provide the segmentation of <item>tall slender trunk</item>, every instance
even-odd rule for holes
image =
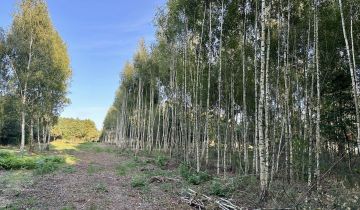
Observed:
[[[30,127],[29,142],[29,151],[31,152],[33,151],[33,147],[34,131],[34,122],[32,117],[30,120]]]
[[[247,137],[248,139],[247,133],[248,121],[247,117],[247,113],[246,86],[246,54],[245,50],[246,40],[247,39],[246,34],[246,24],[247,18],[246,5],[244,5],[244,19],[243,23],[242,52],[242,70],[243,78],[242,76],[243,100],[243,140],[244,154],[245,174],[248,174],[249,169],[248,154],[248,150]]]
[[[199,50],[197,55],[196,74],[196,83],[195,102],[195,126],[196,130],[195,132],[196,150],[196,154],[197,172],[200,172],[200,156],[199,152],[200,150],[199,146],[200,142],[200,132],[199,121],[200,115],[199,110],[201,106],[198,105],[199,96],[199,92],[201,92],[201,88],[199,86],[199,73],[200,63],[200,59],[202,48],[202,43],[203,37],[204,27],[206,12],[206,6],[205,4],[204,8],[202,24],[199,47]]]
[[[40,136],[40,119],[41,118],[37,117],[37,139],[39,151],[43,150],[42,149],[41,147]]]
[[[259,83],[258,79],[257,60],[257,49],[258,43],[257,45],[258,33],[257,34],[258,26],[258,0],[256,0],[255,3],[256,4],[255,11],[255,24],[254,29],[255,33],[254,48],[254,78],[255,82],[254,86],[255,86],[254,91],[255,97],[255,112],[254,116],[255,120],[254,119],[255,123],[254,128],[255,126],[254,142],[253,163],[253,170],[255,174],[259,174],[259,161],[258,163],[259,157],[259,147],[258,149],[259,144],[259,140],[258,136],[259,132],[258,127],[258,88]]]
[[[350,35],[351,33],[352,49],[352,53],[350,49],[347,33],[346,30],[342,2],[342,0],[338,0],[340,10],[342,27],[346,50],[348,63],[350,72],[352,85],[354,102],[355,106],[356,121],[357,127],[357,142],[359,150],[360,152],[360,121],[359,110],[358,97],[355,72],[356,64],[355,60],[353,39],[352,26],[352,15],[351,18],[351,25],[350,23],[351,30]]]
[[[266,57],[266,61],[265,80],[265,96],[264,101],[265,99],[264,106],[265,104],[264,110],[265,126],[264,133],[265,145],[266,151],[265,155],[266,163],[266,168],[269,169],[269,141],[270,143],[269,136],[269,105],[270,95],[269,90],[270,92],[269,83],[269,78],[270,58],[270,30],[268,27],[267,34],[267,39],[266,44],[267,48]]]
[[[27,88],[28,82],[27,84],[28,75],[26,75],[24,86],[21,92],[21,101],[22,105],[21,110],[21,139],[20,150],[23,152],[25,148],[25,125],[26,111],[27,93]],[[33,35],[31,31],[30,39],[27,66],[26,71],[27,69],[27,74],[30,74],[30,67],[32,60],[32,55],[33,39]]]
[[[318,26],[319,21],[318,18],[318,11],[317,4],[318,4],[317,0],[315,0],[315,48],[315,52],[316,72],[316,82],[317,96],[316,117],[316,171],[317,185],[317,189],[321,188],[320,187],[320,156],[321,150],[320,121],[320,108],[321,104],[320,97],[320,78],[319,59],[319,55]],[[357,98],[356,95],[355,98]]]
[[[221,77],[222,71],[222,39],[223,31],[224,11],[224,4],[223,0],[221,2],[221,10],[220,29],[220,38],[219,57],[219,64],[218,83],[218,106],[217,133],[217,173],[219,176],[220,172],[220,140],[221,136],[220,132],[221,114],[221,95],[222,81]]]
[[[265,78],[265,67],[266,62],[265,58],[266,42],[266,5],[265,0],[262,0],[261,3],[261,54],[260,77],[260,88],[259,109],[258,124],[259,146],[260,168],[260,176],[261,198],[262,200],[266,199],[267,195],[268,180],[268,176],[267,161],[266,156],[268,148],[266,146],[266,140],[264,137],[264,110],[265,88],[264,82]]]
[[[206,111],[205,131],[206,145],[206,159],[205,157],[206,166],[208,166],[209,154],[209,120],[210,100],[210,90],[211,72],[212,52],[212,10],[212,4],[210,1],[209,6],[209,54],[210,54],[208,62],[208,68],[207,87],[207,92]]]
[[[26,116],[25,110],[26,100],[26,96],[24,92],[24,95],[22,97],[22,107],[23,105],[21,112],[21,139],[20,150],[23,151],[24,151],[25,147],[25,114]],[[26,92],[26,91],[27,90],[23,91]]]
[[[290,9],[290,0],[288,0],[287,22],[286,43],[286,49],[284,54],[285,66],[284,80],[285,86],[285,97],[286,127],[286,139],[285,143],[286,147],[286,163],[288,167],[286,167],[286,172],[288,181],[291,182],[292,178],[293,165],[292,160],[293,160],[292,153],[292,133],[291,124],[290,95],[290,91],[291,87],[289,67],[290,65],[289,61],[290,45],[290,20],[291,16]]]

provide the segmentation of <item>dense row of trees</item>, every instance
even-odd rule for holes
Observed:
[[[52,129],[51,132],[51,136],[55,139],[75,140],[88,141],[97,141],[99,138],[99,132],[96,127],[94,122],[90,120],[84,120],[69,118],[60,118],[57,123]]]
[[[171,156],[182,157],[184,161],[194,166],[198,171],[215,169],[217,174],[225,176],[230,172],[255,175],[260,178],[261,196],[265,198],[273,180],[279,178],[285,181],[303,180],[308,183],[310,189],[320,189],[322,170],[333,166],[339,158],[351,162],[351,157],[359,154],[360,140],[360,121],[358,108],[359,88],[359,69],[360,31],[359,9],[360,1],[322,0],[305,1],[301,0],[220,0],[214,1],[168,0],[167,5],[157,15],[157,42],[148,49],[142,40],[132,62],[127,63],[124,67],[115,100],[106,117],[102,135],[103,141],[113,143],[124,148],[130,148],[137,152],[141,150],[162,150]]]
[[[50,142],[50,131],[52,126],[56,121],[62,109],[69,101],[66,96],[71,74],[70,63],[65,44],[51,22],[46,4],[43,0],[22,0],[14,15],[13,21],[9,31],[0,30],[0,144],[6,144],[10,143],[19,144],[22,151],[27,140],[32,150],[34,139],[45,144]]]

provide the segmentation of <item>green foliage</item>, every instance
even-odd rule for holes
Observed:
[[[211,174],[210,176],[207,172],[203,172],[201,171],[198,173],[192,168],[189,166],[185,164],[181,164],[179,167],[180,175],[187,181],[192,184],[197,185],[208,181],[212,179]]]
[[[234,183],[226,183],[222,182],[219,180],[213,180],[210,187],[210,194],[212,195],[216,195],[221,197],[225,197],[229,195],[233,192],[235,187]]]
[[[160,167],[164,167],[166,164],[168,160],[168,159],[167,157],[163,155],[160,155],[156,157],[156,162],[155,160],[156,165],[158,165]]]
[[[10,170],[27,169],[33,169],[36,167],[37,159],[36,157],[30,157],[17,155],[13,153],[7,152],[0,152],[0,168],[2,168],[6,170]]]
[[[187,164],[181,163],[183,164],[180,164],[179,168],[180,174],[183,178],[187,179],[191,176],[192,172],[192,170]]]
[[[97,141],[99,137],[99,132],[96,127],[94,122],[90,120],[84,120],[68,118],[60,118],[57,123],[52,129],[52,135],[56,138],[72,140],[76,140],[93,141]]]
[[[94,188],[94,190],[98,193],[104,193],[109,192],[107,187],[105,183],[101,182],[99,184],[98,182]]]
[[[19,139],[18,138],[20,135],[20,125],[19,104],[20,102],[18,98],[14,96],[10,95],[6,96],[0,96],[0,144],[6,145],[9,144],[17,144]]]
[[[58,169],[61,164],[65,163],[65,159],[63,157],[53,156],[46,157],[42,156],[37,157],[35,156],[23,156],[8,152],[1,151],[0,154],[0,168],[7,170],[31,169],[35,169],[34,173],[40,175],[52,172]]]
[[[0,144],[18,144],[21,134],[28,138],[30,142],[31,138],[27,137],[30,132],[30,126],[27,126],[23,134],[20,131],[20,112],[25,114],[25,124],[30,125],[31,120],[35,121],[39,120],[39,126],[44,127],[49,124],[54,124],[64,106],[69,103],[69,99],[66,97],[72,72],[70,66],[70,60],[67,51],[66,45],[54,27],[51,21],[47,6],[44,0],[20,0],[13,17],[13,21],[8,31],[4,31],[0,29],[0,116]]]
[[[133,177],[131,181],[131,186],[134,188],[142,188],[146,186],[148,184],[146,178],[144,176],[140,176],[138,175],[134,177]]]
[[[45,174],[50,173],[58,169],[61,164],[65,163],[65,159],[60,157],[55,156],[52,156],[48,157],[42,158],[36,161],[36,167],[34,172],[38,175],[42,175]]]
[[[75,173],[76,172],[76,168],[73,166],[67,166],[63,167],[62,171],[65,173],[70,173],[68,174]]]

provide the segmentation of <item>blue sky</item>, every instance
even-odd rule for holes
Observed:
[[[72,102],[61,115],[65,117],[85,118],[94,120],[98,128],[102,128],[102,123],[108,109],[111,105],[113,101],[116,89],[119,83],[121,69],[127,60],[131,60],[139,39],[143,37],[148,44],[154,41],[155,29],[153,25],[153,21],[157,8],[165,4],[165,0],[78,0],[48,0],[49,11],[54,25],[61,35],[63,39],[67,44],[72,66],[73,74],[69,96]],[[8,29],[11,23],[12,15],[16,7],[16,3],[20,0],[0,0],[0,27]]]

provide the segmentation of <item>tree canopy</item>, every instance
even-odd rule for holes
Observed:
[[[72,73],[66,45],[52,24],[45,1],[41,0],[22,0],[19,5],[14,15],[13,21],[9,31],[0,31],[0,68],[1,72],[0,101],[0,110],[4,111],[0,118],[0,143],[20,143],[21,149],[24,149],[25,143],[28,142],[31,150],[33,144],[33,140],[36,136],[38,142],[48,143],[50,139],[50,131],[53,124],[55,124],[64,106],[70,102],[67,96],[70,80]]]
[[[86,120],[75,119],[69,118],[60,118],[57,123],[52,129],[51,131],[51,135],[56,139],[74,140],[87,141],[97,141],[99,137],[99,132],[96,127],[94,122],[88,119]]]

